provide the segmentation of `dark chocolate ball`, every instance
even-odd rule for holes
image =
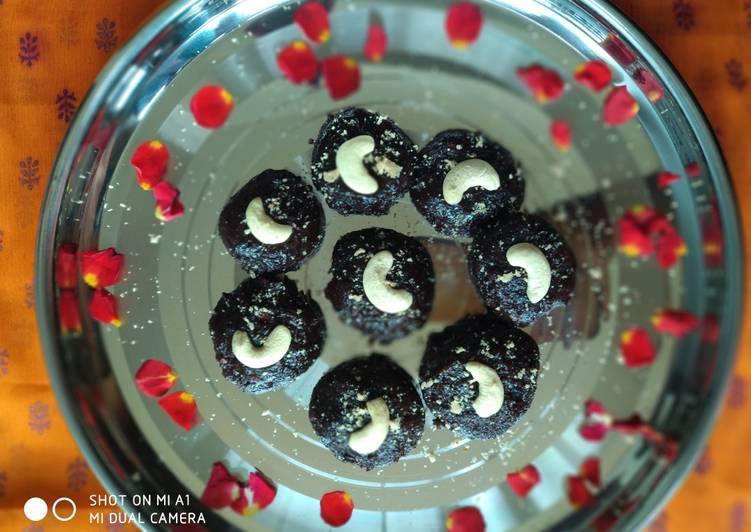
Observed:
[[[320,191],[331,208],[343,215],[365,215],[378,216],[385,215],[389,210],[407,191],[409,187],[411,172],[417,149],[412,140],[392,119],[380,113],[358,108],[347,108],[330,115],[322,127],[313,147],[312,162],[312,176],[315,187]],[[337,166],[337,155],[344,144],[352,145],[360,137],[371,137],[373,152],[363,154],[362,163],[377,189],[368,191],[347,185],[349,171],[345,177]]]
[[[334,453],[338,459],[355,464],[367,470],[396,462],[411,451],[418,443],[424,430],[425,414],[421,399],[412,378],[399,366],[385,355],[373,354],[367,357],[357,357],[336,366],[322,377],[313,390],[309,408],[309,416],[312,426],[324,445]],[[350,436],[372,422],[367,403],[380,399],[386,403],[390,420],[388,433],[376,450],[367,454],[360,454],[350,446]]]
[[[223,294],[215,308],[208,324],[217,359],[224,377],[247,393],[256,394],[281,389],[290,384],[310,367],[321,354],[326,336],[326,329],[322,312],[317,303],[297,289],[294,282],[286,277],[278,278],[264,276],[244,281],[232,292]],[[233,337],[237,331],[244,332],[256,347],[262,347],[277,326],[285,326],[292,335],[288,350],[279,361],[267,367],[253,368],[241,362],[233,351]]]
[[[459,435],[472,439],[490,439],[498,437],[511,427],[529,408],[535,395],[539,368],[539,352],[537,344],[530,336],[495,315],[486,314],[469,316],[439,332],[430,335],[419,371],[421,391],[426,405],[433,414],[436,425],[450,428]],[[479,388],[465,365],[470,362],[479,363],[495,371],[503,386],[503,400],[498,412],[487,417],[481,417],[472,404],[478,396]]]
[[[573,254],[555,230],[541,218],[531,215],[517,214],[488,224],[473,240],[468,257],[470,276],[487,309],[509,319],[519,326],[529,325],[555,308],[566,304],[574,293],[576,264]],[[528,270],[521,266],[513,266],[508,259],[508,250],[519,244],[531,244],[543,255],[550,269],[549,287],[543,298],[533,302],[528,295]]]
[[[484,223],[506,213],[517,211],[523,202],[525,185],[520,167],[509,151],[481,133],[466,130],[454,129],[438,133],[418,154],[413,170],[413,183],[410,192],[414,205],[436,230],[448,236],[470,236],[475,234]],[[450,174],[454,176],[463,171],[465,176],[483,173],[494,175],[494,189],[487,189],[478,185],[467,188],[450,185],[446,179]]]
[[[285,272],[294,270],[318,251],[324,238],[325,224],[323,209],[312,188],[299,177],[285,170],[267,170],[252,179],[231,197],[220,214],[218,231],[227,249],[245,271],[255,275],[267,273]],[[246,215],[249,211],[255,218],[249,220]]]
[[[334,247],[330,271],[332,278],[326,288],[325,293],[342,320],[349,325],[360,330],[377,342],[388,342],[406,335],[424,326],[431,309],[434,293],[434,274],[431,257],[425,247],[417,240],[392,230],[381,228],[372,228],[345,234]],[[364,282],[368,265],[373,266],[383,252],[390,252],[393,263],[384,280],[385,284],[400,291],[406,291],[412,298],[410,306],[401,312],[388,312],[379,307],[379,301],[372,301],[366,290]]]

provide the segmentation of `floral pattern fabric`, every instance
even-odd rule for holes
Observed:
[[[70,121],[96,75],[120,45],[165,2],[152,0],[0,0],[0,188],[0,194],[5,200],[0,208],[0,412],[0,516],[0,529],[4,531],[105,530],[131,530],[126,526],[115,524],[89,525],[87,512],[90,494],[104,493],[74,442],[58,409],[48,378],[38,340],[34,311],[33,266],[37,222],[45,187],[57,150]],[[50,506],[59,496],[74,499],[79,511],[71,522],[59,523],[50,515],[41,522],[33,523],[24,516],[23,505],[31,497],[42,497]]]

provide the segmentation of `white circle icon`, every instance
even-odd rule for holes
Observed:
[[[76,505],[72,499],[65,497],[61,497],[56,500],[53,505],[52,510],[54,517],[60,521],[65,522],[70,521],[76,514],[77,509]],[[58,514],[57,509],[59,503],[66,502],[71,506],[70,514],[66,516],[62,516]]]
[[[42,499],[38,497],[29,498],[24,505],[24,515],[31,521],[37,522],[45,518],[48,512],[48,507],[46,502]]]

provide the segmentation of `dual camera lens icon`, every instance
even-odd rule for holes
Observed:
[[[76,514],[77,508],[75,502],[69,498],[65,497],[60,497],[54,501],[51,508],[52,514],[58,521],[65,522],[70,521]],[[32,497],[25,502],[24,507],[24,515],[31,521],[37,522],[42,520],[47,516],[49,509],[47,503],[44,499],[37,497]]]

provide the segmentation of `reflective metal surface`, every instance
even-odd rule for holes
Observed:
[[[290,21],[296,3],[264,0],[196,0],[177,4],[153,20],[106,68],[80,111],[60,153],[47,194],[39,237],[37,276],[40,327],[48,364],[63,411],[98,477],[112,493],[201,493],[213,461],[224,460],[235,472],[257,467],[280,485],[277,501],[252,519],[206,510],[211,531],[229,526],[251,530],[324,530],[318,515],[318,497],[327,490],[346,489],[358,507],[348,527],[353,530],[439,530],[450,506],[473,503],[483,511],[489,529],[583,529],[606,508],[637,502],[618,522],[626,530],[645,522],[681,480],[709,431],[730,368],[739,326],[742,266],[737,220],[725,167],[699,110],[670,66],[629,23],[600,1],[481,1],[486,20],[481,40],[463,53],[450,48],[442,32],[446,1],[351,0],[331,2],[333,38],[319,53],[345,52],[359,57],[369,16],[377,12],[388,30],[392,49],[382,65],[363,64],[363,89],[345,102],[333,103],[322,89],[290,86],[275,69],[275,51],[299,34]],[[439,130],[451,127],[479,128],[509,148],[525,166],[527,183],[525,209],[548,216],[572,246],[580,266],[576,297],[568,308],[531,328],[544,356],[537,398],[520,423],[498,441],[466,443],[445,431],[428,430],[415,452],[398,464],[370,474],[338,461],[316,441],[305,410],[314,383],[329,366],[370,349],[365,338],[341,323],[322,294],[334,242],[344,233],[376,223],[422,238],[431,250],[439,279],[436,307],[426,328],[387,347],[377,345],[415,375],[426,336],[480,307],[465,276],[463,245],[439,238],[405,199],[383,218],[341,217],[327,209],[327,235],[322,250],[292,277],[324,307],[330,338],[321,360],[288,390],[248,397],[221,378],[207,333],[208,314],[221,293],[232,289],[244,278],[216,236],[216,220],[224,203],[248,178],[271,166],[309,175],[310,145],[327,112],[352,103],[390,114],[421,146]],[[85,318],[82,335],[59,336],[52,260],[57,244],[76,241],[81,249],[115,247],[128,257],[128,274],[115,291],[122,300],[125,325],[119,330],[101,327]],[[539,61],[567,73],[585,59],[604,59],[643,106],[638,121],[618,129],[605,128],[600,118],[601,97],[574,85],[559,102],[541,108],[530,100],[513,72],[520,66]],[[690,253],[672,272],[658,269],[652,261],[627,260],[615,250],[614,223],[627,207],[644,202],[670,213],[689,246]],[[653,310],[664,307],[685,308],[720,323],[718,340],[700,342],[696,334],[679,341],[656,335],[657,362],[647,369],[630,370],[617,360],[618,337],[626,327],[647,325]],[[669,468],[640,441],[611,436],[601,445],[585,444],[576,432],[585,399],[596,396],[618,417],[637,411],[681,442],[680,459]],[[128,161],[135,147],[151,137],[165,140],[174,155],[168,179],[180,187],[187,211],[181,219],[163,224],[154,219],[152,199],[138,188]],[[195,395],[203,421],[187,436],[134,388],[133,373],[145,358],[161,358],[176,367],[182,386]],[[186,104],[198,86],[218,81],[235,95],[238,105],[227,127],[213,133],[196,127]],[[566,502],[562,481],[591,453],[602,457],[605,483],[596,507],[575,512]],[[504,484],[505,474],[532,462],[540,469],[544,482],[525,500],[517,499]],[[662,169],[679,169],[692,162],[700,163],[702,176],[681,182],[668,196],[654,185],[653,174]],[[550,118],[567,118],[577,133],[574,150],[562,157],[547,139]],[[653,106],[633,79],[639,68],[652,72],[666,89],[666,97]],[[724,261],[707,265],[701,252],[706,228],[711,225],[724,237]],[[618,63],[626,48],[637,58],[625,68]]]

